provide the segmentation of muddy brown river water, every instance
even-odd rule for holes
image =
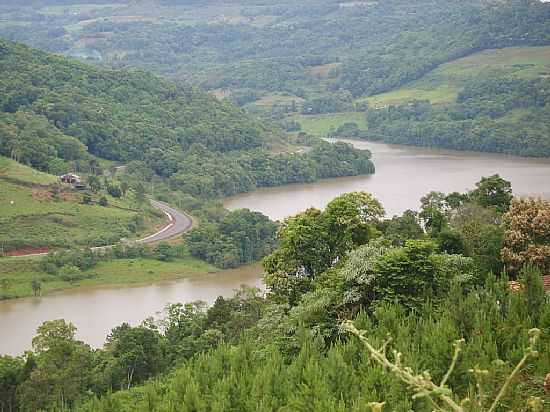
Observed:
[[[388,215],[400,214],[407,209],[418,209],[420,197],[432,190],[448,192],[469,190],[482,177],[497,173],[512,182],[514,193],[523,196],[541,196],[550,198],[550,159],[535,159],[489,154],[438,150],[364,142],[350,142],[359,148],[371,150],[376,167],[376,175],[331,179],[308,184],[302,184],[263,189],[226,199],[225,206],[230,209],[245,208],[260,211],[274,219],[280,219],[304,210],[311,206],[322,208],[333,198],[345,192],[363,190],[373,193],[384,205]],[[167,303],[186,302],[200,300],[212,303],[218,295],[229,296],[242,284],[261,287],[260,270],[258,265],[234,270],[221,272],[196,279],[186,279],[174,282],[127,288],[85,289],[69,291],[38,298],[29,298],[0,302],[0,354],[18,354],[29,348],[37,327],[45,320],[64,318],[78,326],[77,337],[95,347],[101,346],[110,330],[123,322],[138,324],[144,319],[161,311]]]
[[[474,187],[475,183],[483,176],[489,176],[497,173],[512,182],[514,193],[521,196],[540,196],[550,198],[550,159],[536,159],[492,154],[430,149],[406,146],[338,139],[352,144],[357,148],[371,150],[376,168],[375,175],[328,179],[309,184],[300,184],[266,188],[228,198],[223,202],[227,209],[247,208],[261,212],[276,220],[295,214],[311,206],[322,208],[333,198],[343,193],[360,190],[370,192],[381,201],[390,217],[409,209],[418,210],[421,197],[430,191],[461,192]]]

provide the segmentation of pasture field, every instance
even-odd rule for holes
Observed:
[[[277,104],[290,105],[294,101],[297,107],[300,108],[305,99],[286,93],[270,93],[263,96],[258,100],[244,106],[255,106],[270,110],[273,106]]]
[[[296,115],[290,118],[300,123],[302,131],[315,136],[323,137],[340,126],[346,123],[357,123],[358,127],[363,130],[367,130],[367,125],[364,112],[345,112],[343,113],[336,113],[313,115]]]
[[[56,176],[51,175],[23,165],[15,161],[2,156],[0,156],[0,178],[5,177],[34,184],[46,185],[54,183],[58,180]]]
[[[335,69],[341,65],[341,63],[330,63],[326,64],[312,67],[309,71],[310,75],[316,78],[327,78],[332,70]]]
[[[0,253],[23,248],[61,247],[90,245],[95,246],[115,243],[124,237],[132,237],[151,232],[164,223],[164,216],[149,209],[140,210],[132,194],[128,193],[125,198],[117,199],[107,195],[108,206],[104,207],[97,204],[100,195],[92,195],[93,204],[82,204],[82,193],[66,189],[56,194],[51,184],[57,182],[57,177],[35,170],[0,156]],[[129,228],[139,215],[145,216],[143,224],[136,233],[132,233]]]
[[[517,47],[486,50],[442,65],[421,78],[395,90],[361,99],[357,102],[368,101],[372,107],[383,107],[389,105],[394,105],[414,100],[429,100],[434,104],[444,104],[454,102],[460,89],[471,79],[496,75],[504,75],[524,79],[533,79],[543,76],[550,76],[550,45],[541,47]]]
[[[31,284],[33,280],[39,280],[41,284],[41,291],[42,295],[62,290],[80,287],[102,287],[106,286],[113,287],[144,284],[199,276],[221,270],[202,261],[187,255],[170,261],[162,261],[144,258],[128,259],[122,259],[100,262],[94,267],[82,272],[83,277],[89,277],[75,281],[67,281],[62,279],[57,275],[44,272],[40,266],[40,258],[2,258],[1,262],[3,271],[0,275],[0,300],[25,297],[33,295]]]

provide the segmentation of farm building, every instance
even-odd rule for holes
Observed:
[[[74,184],[79,184],[81,183],[81,179],[78,175],[71,173],[66,173],[68,174],[61,175],[60,178],[61,182],[65,183]]]

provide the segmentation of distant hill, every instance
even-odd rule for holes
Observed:
[[[370,107],[367,113],[368,132],[366,138],[392,143],[407,144],[463,150],[485,151],[537,157],[550,157],[550,46],[540,47],[518,47],[488,50],[444,64],[417,80],[391,92],[373,96],[363,100],[368,102]]]
[[[168,82],[147,73],[109,70],[92,67],[61,57],[51,55],[0,39],[0,131],[3,137],[0,146],[0,154],[13,157],[44,170],[50,170],[57,160],[76,161],[88,158],[88,154],[119,161],[144,160],[157,155],[155,151],[181,153],[195,143],[203,145],[206,149],[220,152],[254,148],[263,145],[262,126],[248,117],[243,111],[226,102],[221,102],[192,87]]]

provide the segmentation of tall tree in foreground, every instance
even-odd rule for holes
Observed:
[[[52,410],[67,410],[78,400],[85,396],[91,379],[92,353],[88,345],[76,340],[74,336],[76,329],[73,324],[68,324],[63,320],[45,321],[37,330],[37,335],[33,340],[33,349],[35,354],[36,366],[28,378],[19,389],[21,411]]]

